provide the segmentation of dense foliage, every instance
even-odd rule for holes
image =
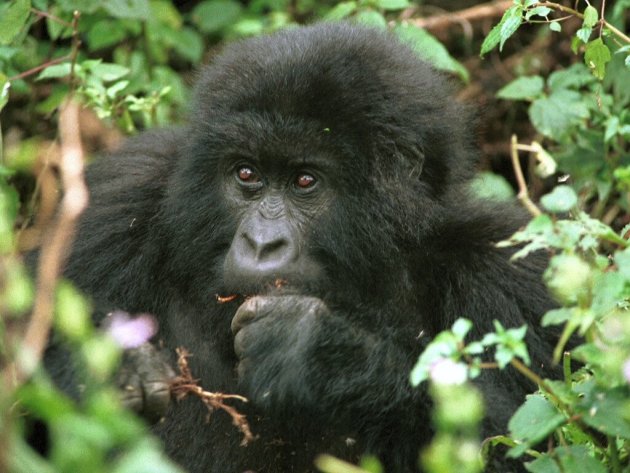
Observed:
[[[442,43],[419,25],[416,7],[406,0],[367,0],[342,2],[209,0],[186,3],[180,8],[171,0],[12,0],[0,5],[0,136],[7,144],[0,147],[0,377],[0,470],[16,472],[176,472],[142,422],[122,408],[108,380],[118,364],[122,349],[113,336],[92,327],[89,303],[68,284],[57,280],[66,248],[52,243],[72,239],[72,221],[55,216],[48,210],[57,193],[45,183],[59,177],[50,168],[60,171],[63,186],[67,148],[60,119],[61,153],[54,148],[55,121],[71,99],[87,106],[105,123],[128,134],[142,128],[173,123],[184,112],[190,72],[221,41],[270,31],[317,19],[337,20],[346,18],[395,31],[427,60],[464,81],[475,80],[463,63],[453,58]],[[480,472],[483,453],[502,444],[533,473],[630,472],[630,318],[627,311],[630,294],[630,246],[627,239],[630,210],[630,38],[623,33],[630,2],[621,0],[599,10],[586,1],[558,3],[515,0],[478,48],[485,56],[510,46],[515,37],[524,42],[536,35],[549,35],[568,44],[575,57],[549,71],[522,74],[499,90],[499,99],[525,105],[532,132],[512,139],[510,152],[517,176],[518,197],[534,216],[530,224],[501,245],[517,245],[516,259],[536,250],[551,255],[545,281],[560,305],[540,318],[543,326],[558,327],[558,343],[553,356],[563,369],[563,379],[541,379],[530,365],[524,337],[527,327],[501,327],[477,341],[467,338],[472,323],[463,317],[431,343],[410,375],[413,385],[429,381],[435,402],[434,420],[438,435],[419,458],[429,472]],[[514,415],[505,436],[482,440],[477,435],[484,408],[471,380],[483,369],[506,369],[518,370],[538,387]],[[53,325],[92,381],[78,403],[54,388],[39,363],[45,339]],[[29,423],[22,420],[25,413],[50,425],[49,452],[45,459],[28,446]],[[26,273],[22,254],[33,246],[32,239],[42,240],[50,258],[40,268],[37,286]],[[476,184],[478,191],[493,198],[514,198],[503,177],[486,172]],[[380,466],[368,457],[360,469],[323,456],[318,467],[327,472],[380,471]],[[525,156],[536,170],[531,175],[547,192],[536,206],[521,177]]]

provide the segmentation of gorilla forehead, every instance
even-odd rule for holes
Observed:
[[[278,112],[284,115],[295,115],[317,120],[323,127],[340,128],[344,132],[361,130],[366,134],[395,125],[421,123],[425,117],[447,100],[447,92],[442,81],[435,81],[435,73],[410,50],[384,32],[341,23],[321,25],[280,32],[270,37],[256,38],[229,46],[202,74],[197,90],[204,108],[196,111],[202,123],[210,121],[215,113],[246,111]]]

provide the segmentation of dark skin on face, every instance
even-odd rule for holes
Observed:
[[[307,243],[311,228],[320,216],[329,206],[334,194],[331,180],[326,178],[331,164],[331,159],[310,159],[306,157],[299,159],[279,159],[231,158],[222,164],[229,170],[223,184],[223,191],[230,213],[240,220],[225,261],[224,276],[227,284],[236,283],[234,290],[240,292],[249,287],[276,285],[276,281],[283,281],[289,285],[302,282],[306,278],[317,278],[322,270],[309,254]]]

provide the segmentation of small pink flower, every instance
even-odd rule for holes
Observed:
[[[138,347],[149,340],[153,336],[157,333],[158,324],[154,316],[147,314],[142,314],[132,317],[126,312],[122,311],[116,311],[108,315],[104,325],[107,333],[113,338],[118,345],[125,349]]]

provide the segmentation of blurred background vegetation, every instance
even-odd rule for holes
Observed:
[[[630,445],[630,318],[626,312],[630,293],[630,251],[626,240],[630,201],[630,39],[625,33],[630,1],[603,2],[467,1],[351,0],[346,2],[302,0],[8,0],[0,8],[0,472],[176,472],[142,422],[123,409],[108,381],[122,355],[113,340],[91,326],[89,301],[58,279],[76,215],[64,214],[61,189],[74,185],[65,164],[75,139],[89,163],[100,152],[114,149],[126,135],[185,120],[191,85],[199,66],[212,60],[224,42],[317,21],[349,20],[391,30],[415,49],[419,55],[452,77],[460,99],[478,106],[478,121],[469,125],[477,131],[482,160],[475,188],[480,195],[498,199],[520,199],[536,218],[507,244],[520,244],[524,252],[545,248],[553,256],[545,278],[561,307],[544,317],[542,323],[564,327],[554,357],[564,365],[564,380],[540,380],[527,366],[527,349],[517,328],[498,328],[478,343],[465,339],[469,323],[461,321],[439,338],[414,371],[414,384],[431,380],[431,369],[445,358],[463,370],[464,378],[441,383],[437,373],[430,389],[436,400],[435,424],[439,434],[421,458],[427,472],[480,472],[480,441],[476,433],[483,409],[478,394],[466,379],[474,377],[483,364],[478,347],[496,347],[496,366],[511,364],[541,387],[514,416],[509,434],[484,442],[484,451],[499,443],[512,447],[511,454],[528,462],[528,471],[544,473],[628,472]],[[48,333],[53,326],[93,381],[78,404],[54,388],[39,364]],[[45,241],[50,257],[40,269],[37,286],[26,273],[22,256]],[[366,458],[361,470],[324,456],[318,466],[328,472],[379,471],[378,462]],[[567,338],[578,331],[585,343],[571,355],[562,354]],[[33,420],[49,425],[47,439],[33,439]],[[547,438],[550,448],[541,454],[532,447]],[[70,97],[81,105],[73,116],[66,101]],[[30,447],[28,440],[45,446],[44,457]],[[573,373],[571,356],[584,364]],[[527,428],[532,417],[539,420],[534,430]]]

